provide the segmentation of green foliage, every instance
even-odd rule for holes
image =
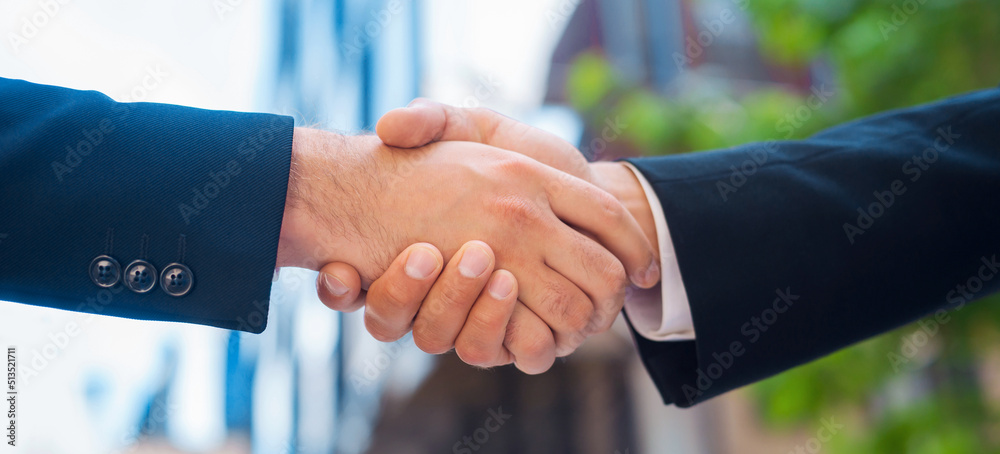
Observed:
[[[783,63],[802,66],[821,56],[830,58],[836,68],[853,116],[921,103],[970,90],[995,86],[1000,75],[1000,61],[997,57],[997,46],[1000,42],[1000,3],[987,0],[860,0],[829,2],[798,0],[751,0],[749,9],[759,34],[764,53]]]
[[[684,86],[667,95],[622,82],[601,55],[583,55],[572,69],[568,86],[572,105],[594,125],[615,114],[630,126],[623,134],[630,147],[650,155],[721,148],[754,141],[806,137],[824,128],[871,113],[922,103],[1000,84],[1000,2],[984,0],[749,0],[749,12],[763,54],[776,64],[802,69],[819,60],[833,67],[835,97],[790,128],[789,114],[803,113],[809,94],[778,86],[763,86],[749,91],[730,82],[687,75]],[[910,357],[905,355],[905,344],[920,338],[921,326],[913,324],[838,352],[753,386],[762,418],[777,430],[797,428],[819,429],[821,419],[833,416],[849,420],[848,431],[823,446],[826,453],[1000,453],[1000,410],[983,389],[1000,386],[984,378],[984,359],[1000,350],[1000,298],[995,297],[958,310]]]

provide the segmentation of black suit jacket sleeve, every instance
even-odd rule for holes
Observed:
[[[264,330],[289,173],[293,125],[291,118],[271,115],[213,111],[151,103],[118,103],[101,94],[0,78],[0,300],[142,319],[180,321],[255,332]],[[144,294],[124,287],[125,274],[115,286],[101,288],[91,277],[93,260],[104,254],[118,261],[123,272],[136,259],[150,263],[137,282],[153,287]],[[193,282],[187,295],[175,297],[160,284],[170,281],[180,287]],[[192,275],[161,275],[174,262],[187,266]]]
[[[630,160],[650,182],[662,204],[691,308],[697,340],[681,342],[654,342],[635,335],[640,355],[666,402],[685,407],[802,364],[934,312],[961,305],[1000,290],[1000,89],[973,93],[919,107],[885,113],[829,129],[807,140],[753,144],[720,151]]]

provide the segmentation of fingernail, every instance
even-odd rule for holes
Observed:
[[[334,276],[323,272],[323,284],[331,294],[338,297],[346,295],[350,290],[350,288],[337,278]]]
[[[514,278],[508,273],[497,273],[490,284],[488,290],[493,298],[499,300],[505,299],[513,291],[514,285]]]
[[[474,278],[482,275],[487,269],[490,263],[490,257],[481,247],[475,246],[471,246],[466,249],[459,265],[459,270],[463,276],[470,278]]]
[[[433,253],[423,247],[417,247],[412,250],[408,256],[405,271],[408,276],[414,279],[421,280],[427,279],[438,267],[438,263],[437,259]]]

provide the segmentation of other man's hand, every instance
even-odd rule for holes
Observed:
[[[640,229],[617,200],[593,186],[518,155],[482,145],[465,143],[444,143],[405,153],[394,151],[368,138],[347,138],[318,131],[297,129],[293,150],[293,167],[279,253],[279,266],[299,266],[316,269],[320,263],[343,262],[360,269],[359,281],[367,284],[389,267],[390,256],[408,244],[423,241],[440,246],[446,259],[469,251],[460,249],[464,240],[480,239],[499,249],[495,264],[511,271],[520,284],[520,299],[530,310],[514,311],[507,331],[544,324],[552,328],[552,340],[533,340],[529,351],[573,351],[587,335],[607,329],[617,314],[626,280],[621,262],[601,246],[569,227],[567,222],[607,244],[617,256],[634,268],[638,262],[650,268],[658,267],[650,245],[621,240],[622,232],[642,236]],[[408,331],[407,310],[385,320],[366,317],[370,328],[387,341]],[[440,352],[452,347],[447,335],[416,341],[425,351]],[[444,295],[441,311],[428,313],[439,318],[459,305]],[[659,273],[646,273],[642,277],[654,276],[652,282],[640,281],[645,287],[653,284]],[[535,370],[518,362],[519,368]],[[419,312],[412,321],[421,321]]]

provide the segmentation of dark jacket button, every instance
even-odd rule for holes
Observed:
[[[160,284],[162,289],[168,294],[177,297],[183,296],[190,292],[193,286],[193,273],[187,266],[177,263],[172,263],[164,268],[160,278]]]
[[[137,293],[145,293],[150,291],[155,285],[157,278],[157,271],[151,263],[143,260],[135,260],[128,265],[124,272],[124,285],[130,290]]]
[[[101,287],[108,288],[115,286],[120,281],[121,275],[121,268],[119,262],[110,256],[102,255],[97,257],[90,263],[89,270],[89,275],[92,281],[97,285]]]

